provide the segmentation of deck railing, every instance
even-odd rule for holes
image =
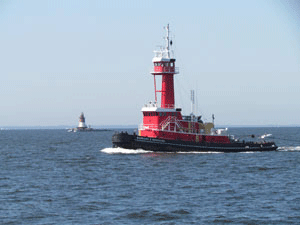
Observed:
[[[203,129],[196,129],[184,127],[181,122],[187,122],[183,120],[179,120],[174,116],[169,116],[168,118],[163,121],[159,124],[140,124],[139,126],[139,130],[146,130],[161,131],[177,133],[192,134],[205,134],[205,130]],[[209,135],[219,136],[222,135],[226,135],[227,128],[223,129],[212,129]]]
[[[179,67],[171,68],[173,67],[154,67],[156,68],[152,69],[150,73],[152,74],[161,73],[165,73],[178,74],[179,72]]]

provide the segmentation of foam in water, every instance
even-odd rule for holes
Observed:
[[[148,153],[152,153],[152,151],[149,151],[141,149],[126,149],[118,147],[119,148],[106,148],[99,151],[109,154],[139,154]],[[207,151],[209,152],[176,152],[179,154],[221,154],[224,152],[213,152]],[[162,152],[165,154],[169,153],[174,154],[174,152]],[[159,153],[158,151],[157,153]]]
[[[300,146],[280,146],[282,147],[278,147],[278,151],[300,151]]]
[[[150,153],[153,151],[149,151],[140,149],[127,149],[121,148],[117,147],[119,148],[105,148],[100,151],[109,154],[137,154]],[[278,151],[300,151],[300,146],[281,146],[283,147],[278,147]],[[178,152],[176,153],[183,154],[219,154],[224,152],[211,152],[207,151],[209,152]],[[251,154],[251,153],[255,153],[257,152],[253,152],[249,151],[250,152],[241,152]]]
[[[148,151],[140,149],[127,149],[121,148],[117,147],[119,148],[106,148],[101,150],[101,152],[103,152],[109,154],[139,154],[146,153],[150,153],[153,151]]]

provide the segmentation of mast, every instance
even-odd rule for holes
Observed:
[[[166,28],[165,26],[166,32],[167,30],[167,35],[165,39],[166,41],[166,48],[167,58],[170,58],[170,50],[169,52],[170,48],[169,33],[169,23]]]
[[[195,103],[194,90],[191,90],[191,112],[194,116],[195,114]]]
[[[161,108],[168,108],[173,109],[175,108],[174,89],[174,74],[178,73],[176,68],[175,70],[175,59],[171,57],[170,46],[171,44],[172,46],[172,41],[170,41],[170,36],[169,23],[165,28],[166,32],[166,36],[165,39],[166,43],[164,48],[159,50],[160,51],[155,51],[155,55],[152,61],[154,64],[154,68],[152,72],[151,72],[154,77],[155,100],[156,102],[157,100],[157,93],[161,93]],[[157,90],[156,87],[156,76],[158,75],[162,76],[161,90]]]

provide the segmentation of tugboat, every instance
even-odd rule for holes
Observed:
[[[193,112],[187,116],[181,114],[182,109],[175,106],[174,89],[174,75],[179,73],[178,69],[175,65],[175,59],[170,48],[172,45],[172,41],[169,36],[169,25],[166,26],[166,46],[158,51],[155,51],[155,55],[152,61],[154,65],[154,67],[151,73],[154,78],[155,101],[144,105],[142,109],[143,117],[143,122],[139,127],[138,134],[130,134],[126,132],[115,133],[112,137],[112,141],[113,147],[119,147],[127,149],[142,149],[157,152],[243,152],[266,151],[273,151],[277,149],[276,143],[272,142],[261,141],[257,142],[247,141],[242,141],[235,139],[233,135],[229,135],[225,134],[227,129],[215,129],[214,124],[214,115],[212,116],[213,122],[204,123],[200,116],[196,116]],[[156,83],[156,76],[161,76],[161,90],[157,90]],[[157,94],[161,95],[160,107],[157,100]],[[194,105],[194,93],[192,90],[191,97],[192,102]]]

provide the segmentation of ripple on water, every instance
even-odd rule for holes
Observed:
[[[176,220],[184,218],[190,214],[191,214],[188,210],[184,209],[177,209],[179,210],[170,211],[172,212],[162,211],[162,212],[154,210],[145,210],[129,213],[125,216],[127,218],[134,221],[135,220],[140,220],[141,224],[143,220],[145,223],[149,222],[169,221]]]
[[[300,183],[300,148],[299,143],[283,143],[277,152],[250,154],[169,154],[155,153],[142,150],[129,150],[110,148],[112,133],[77,133],[71,134],[65,131],[55,130],[51,131],[13,131],[1,133],[0,153],[0,223],[5,224],[138,224],[299,224],[300,194],[299,189]],[[292,134],[300,134],[300,128],[287,130],[286,138]],[[285,130],[276,128],[283,136]],[[242,129],[237,129],[238,134]]]

